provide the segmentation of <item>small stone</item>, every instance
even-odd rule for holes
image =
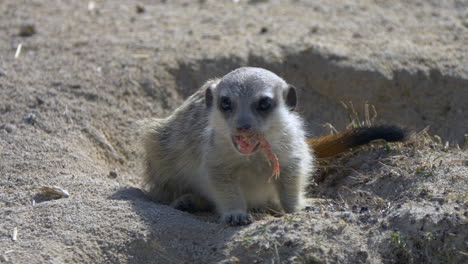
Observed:
[[[141,89],[142,88],[147,94],[148,95],[154,98],[156,98],[157,94],[156,88],[154,82],[148,79],[146,79],[140,82]]]
[[[12,133],[16,127],[14,125],[10,124],[6,124],[4,127],[4,130],[9,133]]]
[[[27,123],[34,124],[36,120],[36,115],[33,113],[29,113],[23,118],[25,119]]]
[[[422,189],[419,194],[418,197],[424,198],[425,197],[429,194],[429,191],[425,189]]]
[[[284,242],[284,246],[289,247],[293,246],[294,244],[294,242],[293,241],[289,239],[290,240],[288,240]]]
[[[37,103],[39,105],[43,105],[45,102],[45,100],[40,97],[36,97]]]
[[[357,252],[357,255],[362,262],[366,262],[366,260],[367,260],[369,256],[368,252],[361,250]]]
[[[388,228],[388,222],[383,220],[380,225],[381,227],[385,229],[386,228]]]
[[[112,178],[117,178],[118,174],[116,170],[111,170],[109,173],[109,177]]]
[[[352,37],[355,38],[362,38],[362,35],[359,33],[353,33]]]
[[[363,213],[369,211],[368,207],[364,206],[362,208],[361,206],[360,213]]]
[[[4,71],[0,70],[0,77],[6,76],[8,74]]]
[[[351,213],[349,212],[342,212],[344,213],[340,213],[337,215],[344,219],[346,219],[350,217],[351,215]]]
[[[248,3],[249,4],[256,4],[265,3],[269,1],[270,0],[249,0]],[[234,1],[237,2],[239,1]]]
[[[141,5],[136,5],[136,12],[139,14],[141,14],[145,12],[145,7]]]
[[[319,31],[319,27],[316,25],[312,27],[311,26],[310,33],[313,34],[314,34],[318,32]]]
[[[35,34],[36,32],[36,28],[34,24],[30,22],[24,22],[20,27],[19,32],[19,36],[25,37],[29,37]]]
[[[445,198],[443,197],[433,197],[429,200],[432,201],[437,202],[441,205],[444,204],[445,200]]]
[[[81,85],[79,84],[71,84],[68,86],[72,89],[80,89],[81,87]]]

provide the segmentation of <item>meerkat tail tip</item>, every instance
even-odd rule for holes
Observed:
[[[378,125],[376,126],[362,127],[354,129],[352,139],[352,145],[357,146],[366,144],[374,140],[378,139],[382,139],[386,141],[391,142],[403,141],[407,139],[408,135],[407,131],[400,127],[393,125]]]

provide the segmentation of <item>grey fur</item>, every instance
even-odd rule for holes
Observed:
[[[307,145],[302,121],[297,113],[291,110],[296,106],[287,105],[285,100],[293,87],[272,72],[259,68],[244,67],[236,70],[219,79],[209,81],[190,97],[169,117],[162,119],[150,119],[145,121],[143,127],[144,134],[143,141],[145,152],[145,182],[151,195],[159,202],[179,207],[182,200],[184,207],[191,202],[200,209],[214,206],[224,222],[235,225],[251,223],[251,217],[247,210],[256,209],[290,213],[295,211],[301,206],[304,199],[304,192],[313,168],[313,157],[310,149]],[[237,133],[237,127],[250,125],[252,132],[262,132],[280,161],[281,175],[276,181],[268,182],[272,169],[262,152],[251,154],[248,158],[234,148],[231,136]],[[258,110],[258,100],[265,97],[271,98],[272,106],[269,112]],[[232,103],[232,111],[224,112],[220,110],[220,101],[221,97],[228,97]]]

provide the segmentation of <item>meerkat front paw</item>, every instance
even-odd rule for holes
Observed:
[[[251,215],[247,213],[227,213],[229,214],[224,214],[222,217],[222,222],[224,222],[226,224],[234,226],[241,225],[247,225],[253,222],[251,221],[253,220]]]

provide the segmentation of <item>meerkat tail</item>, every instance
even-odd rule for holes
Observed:
[[[333,156],[344,152],[352,148],[364,145],[376,139],[382,139],[388,141],[388,142],[403,141],[407,138],[407,134],[405,130],[396,126],[380,125],[382,126],[359,127],[361,128],[350,129],[337,134],[333,134],[307,140],[307,142],[314,151],[317,158],[324,158]]]

